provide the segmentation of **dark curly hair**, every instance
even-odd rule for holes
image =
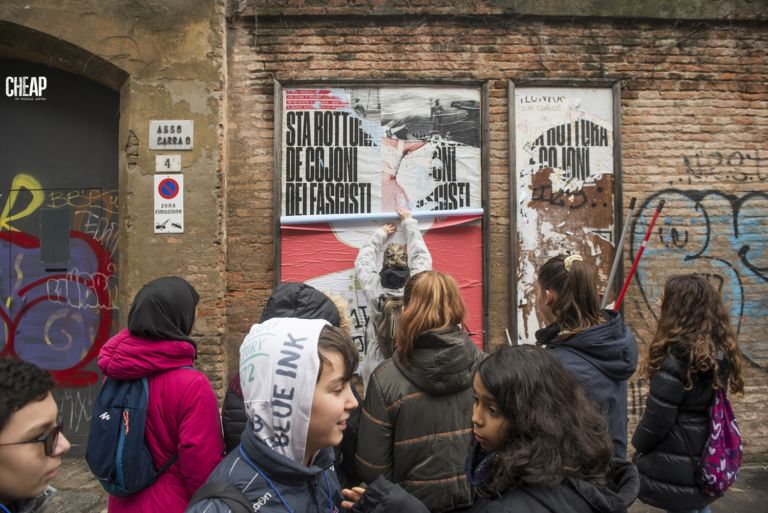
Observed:
[[[729,363],[728,383],[723,383],[719,372],[714,372],[714,388],[729,387],[732,393],[742,392],[744,387],[741,371],[741,356],[730,320],[720,295],[712,286],[705,277],[696,274],[672,275],[665,283],[660,316],[656,332],[648,347],[648,354],[641,364],[641,374],[649,379],[660,367],[662,360],[668,355],[673,356],[687,367],[685,387],[692,388],[692,375],[712,373],[717,367],[719,358],[725,358]]]
[[[12,414],[29,403],[45,399],[47,395],[54,387],[54,381],[49,372],[30,363],[12,358],[1,358],[0,363],[0,432],[4,429]]]
[[[480,379],[497,403],[507,423],[508,428],[502,444],[490,465],[489,479],[478,491],[482,496],[495,497],[502,495],[509,488],[527,485],[557,485],[567,476],[601,485],[607,484],[613,452],[613,446],[606,422],[594,404],[587,399],[581,387],[551,351],[531,345],[504,346],[482,362],[477,371]]]

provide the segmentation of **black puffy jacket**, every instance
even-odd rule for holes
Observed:
[[[235,374],[230,381],[228,387],[224,400],[221,413],[225,447],[225,453],[227,454],[237,447],[240,443],[241,435],[247,423],[247,416],[245,411],[243,395],[241,388],[239,374]]]
[[[520,512],[533,513],[625,513],[637,497],[639,485],[637,470],[633,464],[617,459],[610,483],[606,487],[573,478],[565,478],[559,485],[531,485],[507,490],[499,499],[479,499],[467,513],[516,513]]]
[[[557,485],[531,485],[509,489],[498,498],[488,499],[482,498],[476,501],[471,508],[458,510],[452,513],[625,513],[637,497],[639,486],[638,472],[633,464],[616,459],[610,481],[606,486],[601,486],[577,479],[567,478]],[[372,483],[368,490],[352,509],[351,513],[428,513],[428,509],[414,497],[381,477]]]
[[[713,399],[714,374],[693,374],[692,389],[685,390],[686,366],[674,356],[666,356],[659,369],[652,377],[645,410],[632,438],[632,443],[639,454],[635,454],[635,461],[640,473],[641,487],[639,498],[642,502],[662,509],[675,510],[701,509],[715,499],[704,495],[696,484],[695,476],[708,435],[709,408]]]

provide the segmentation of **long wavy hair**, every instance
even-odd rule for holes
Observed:
[[[741,356],[731,323],[721,297],[705,277],[695,274],[674,275],[665,282],[660,315],[656,332],[648,347],[648,354],[641,364],[641,374],[649,379],[659,370],[662,360],[668,355],[674,356],[687,367],[685,387],[691,389],[694,374],[714,373],[714,389],[728,386],[733,393],[742,392],[744,387]],[[719,358],[725,358],[729,364],[728,384],[723,382],[720,372],[716,372]]]
[[[556,293],[556,298],[550,308],[553,316],[561,331],[558,338],[565,338],[601,323],[600,302],[595,277],[589,265],[583,261],[577,260],[571,263],[570,270],[566,270],[564,263],[567,255],[560,255],[550,258],[539,270],[538,279],[539,286],[546,290],[550,290]]]
[[[477,370],[479,378],[496,401],[507,423],[508,428],[502,443],[490,465],[490,477],[478,492],[487,497],[501,496],[508,488],[524,485],[557,485],[567,476],[601,485],[607,484],[614,448],[605,419],[592,402],[587,399],[581,387],[551,351],[532,345],[504,346],[484,360]]]
[[[400,330],[396,337],[396,346],[399,360],[404,366],[409,364],[415,340],[421,333],[431,331],[442,331],[462,324],[465,316],[465,308],[458,285],[454,278],[449,275],[434,271],[423,271],[411,277],[405,284],[403,299],[403,310],[401,315]]]

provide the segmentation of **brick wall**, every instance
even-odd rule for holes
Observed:
[[[229,22],[228,79],[227,273],[227,339],[230,369],[234,369],[238,346],[251,323],[258,318],[273,281],[273,81],[303,80],[394,79],[422,80],[456,78],[487,81],[489,89],[490,215],[490,323],[488,328],[492,344],[502,344],[509,317],[510,299],[507,276],[510,271],[509,207],[508,80],[535,78],[621,79],[622,104],[623,183],[625,199],[635,196],[650,209],[662,197],[667,200],[667,216],[659,222],[664,231],[653,240],[642,283],[634,282],[625,303],[625,317],[638,334],[642,350],[652,334],[655,320],[649,306],[669,269],[710,273],[724,292],[740,328],[740,340],[748,357],[746,398],[735,401],[751,459],[768,453],[768,428],[765,424],[768,394],[766,327],[766,258],[763,226],[768,200],[768,136],[767,27],[753,22],[695,22],[522,18],[501,15],[485,17],[410,16],[325,16],[327,10],[308,17],[294,9],[292,17],[245,16]],[[637,380],[631,387],[630,407],[633,423],[641,409],[648,386]],[[635,248],[645,229],[648,209],[633,226]],[[630,268],[629,249],[625,248],[625,268]]]

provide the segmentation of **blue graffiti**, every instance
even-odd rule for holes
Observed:
[[[706,276],[714,286],[720,290],[731,315],[743,354],[753,363],[765,368],[768,363],[768,342],[755,334],[764,333],[768,323],[764,313],[768,310],[768,253],[765,241],[765,234],[768,227],[768,194],[761,192],[751,192],[740,197],[714,190],[692,191],[665,189],[647,198],[641,206],[630,236],[631,253],[635,255],[645,234],[654,209],[660,200],[665,200],[665,206],[637,270],[636,279],[646,306],[656,317],[656,302],[669,275],[688,272],[696,272]]]

